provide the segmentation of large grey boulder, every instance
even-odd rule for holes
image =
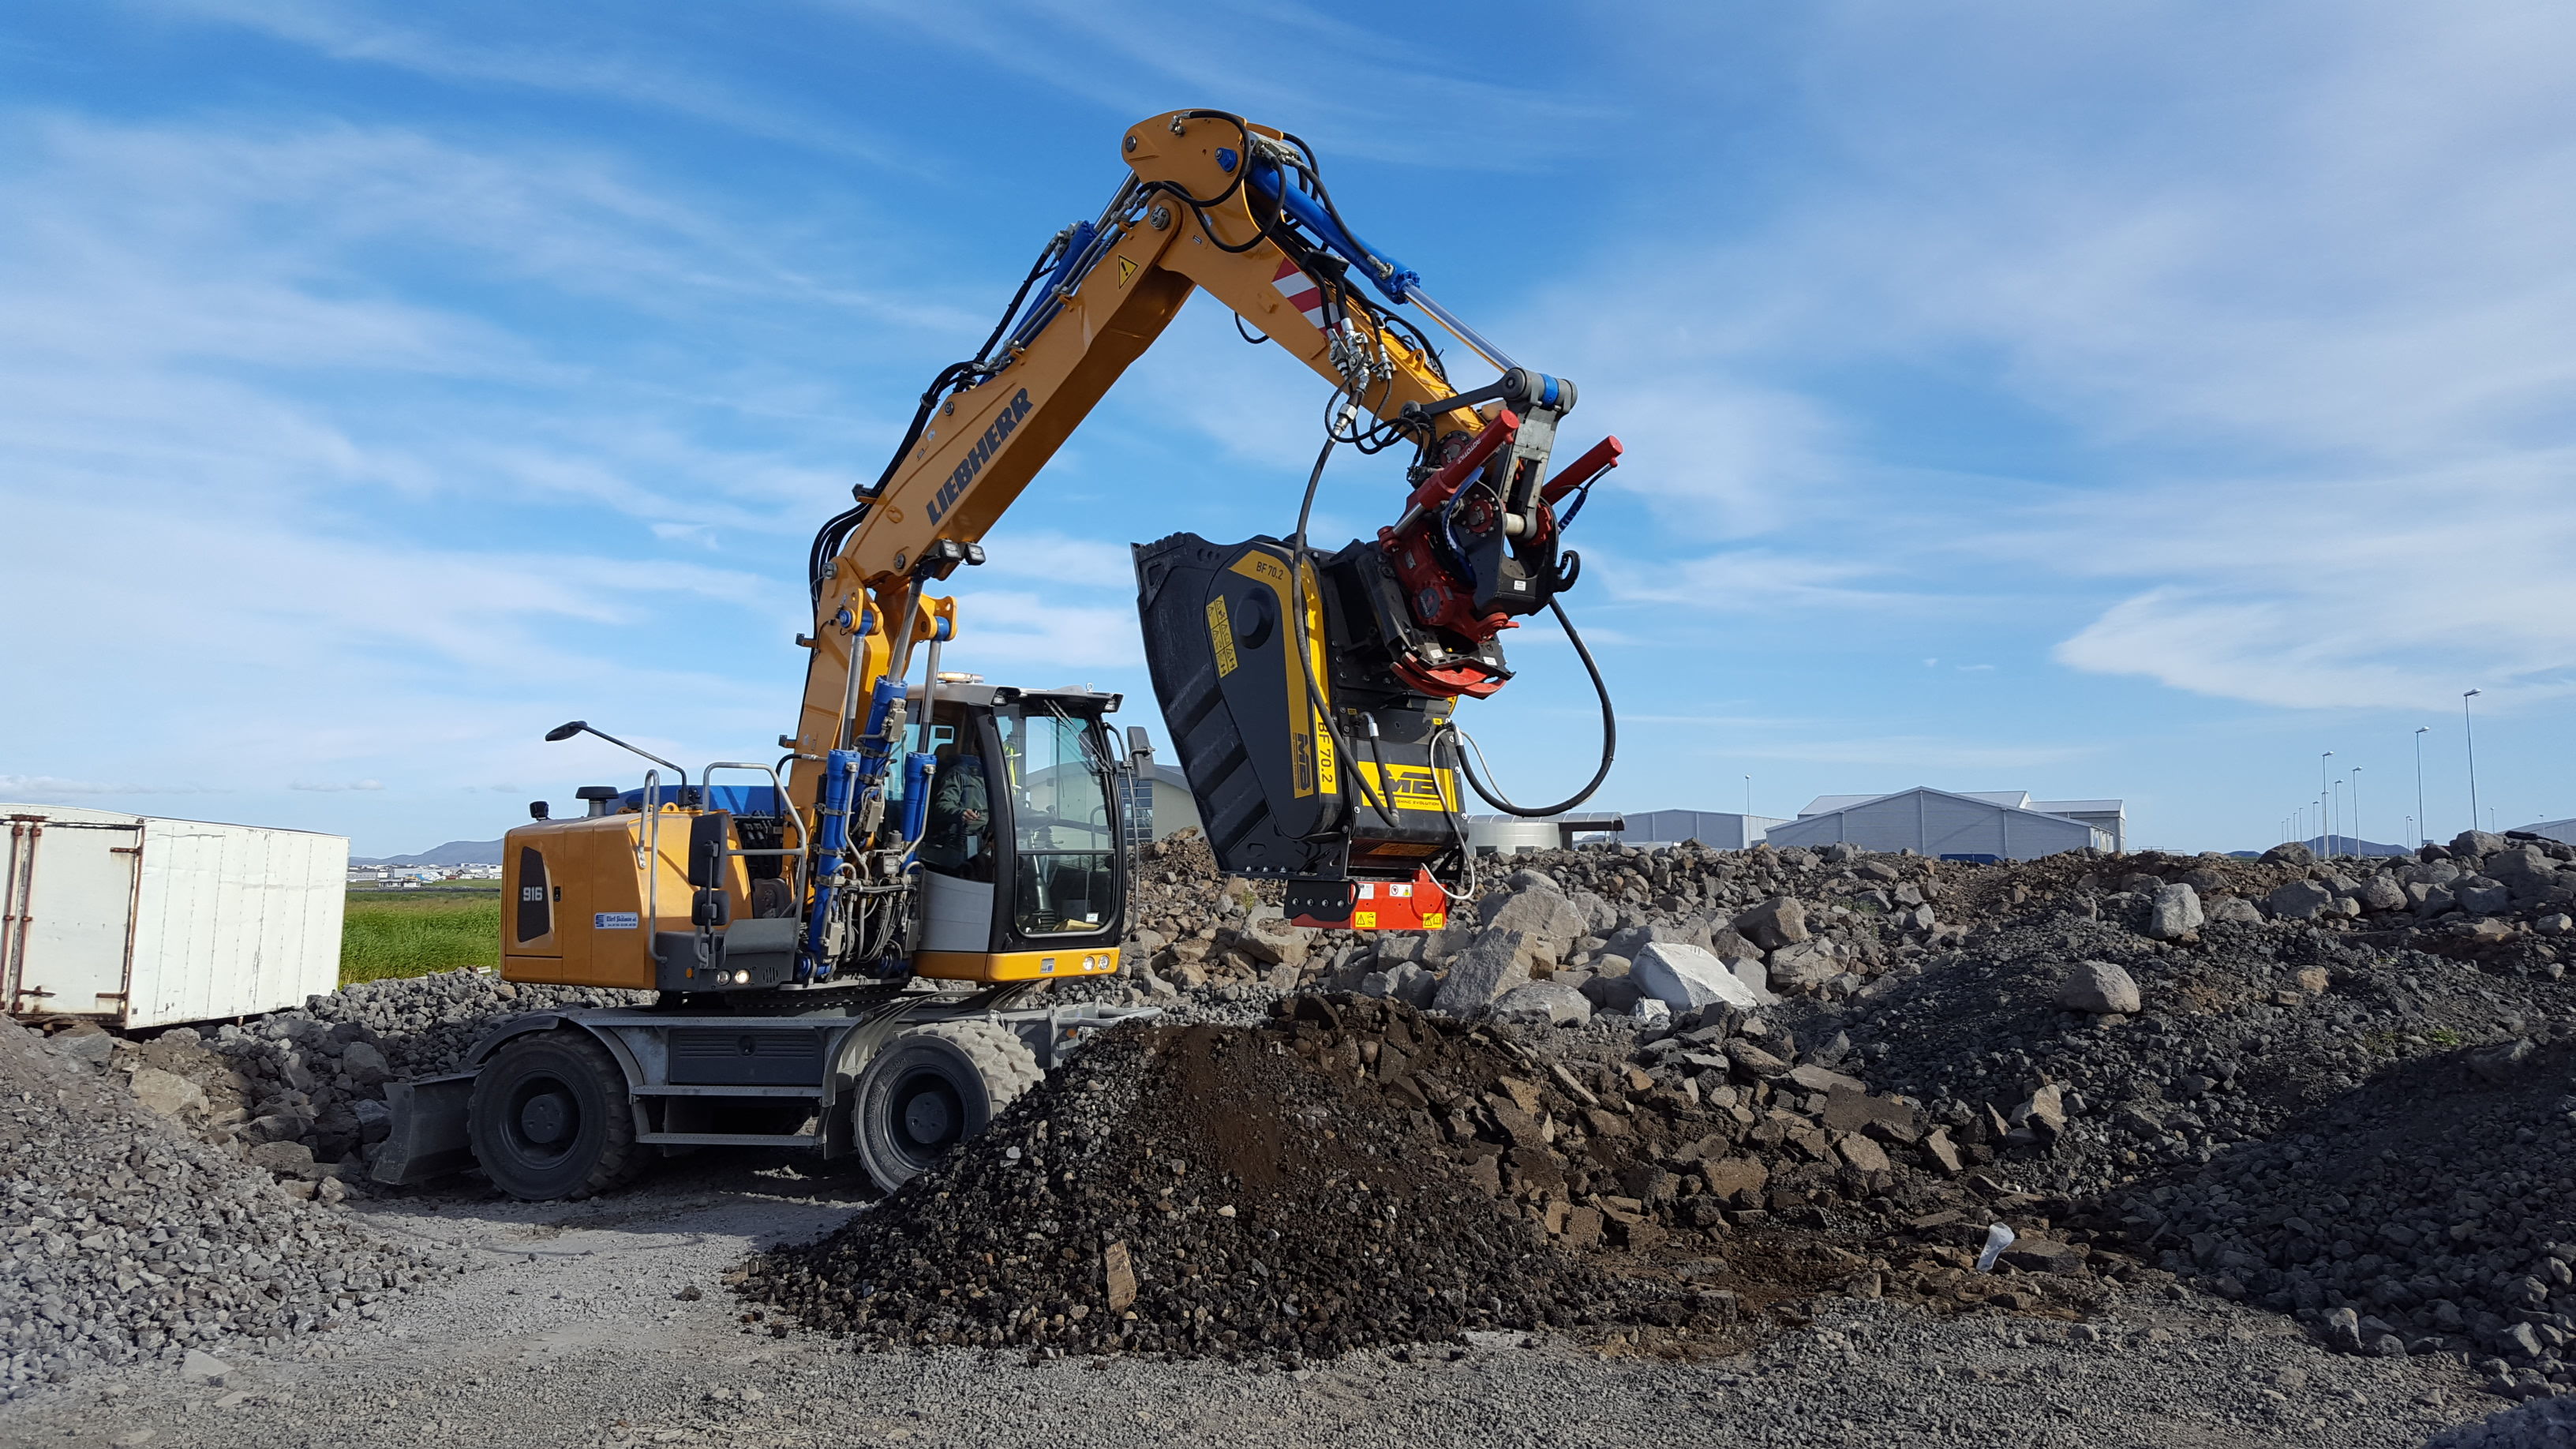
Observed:
[[[2088,959],[2078,964],[2059,987],[2056,1000],[2061,1007],[2097,1014],[2136,1014],[2141,1008],[2141,993],[2133,978],[2116,963]]]
[[[1796,897],[1776,896],[1757,905],[1737,916],[1732,923],[1735,929],[1768,951],[1807,941],[1810,937],[1803,905]]]
[[[1659,941],[1646,947],[1633,964],[1630,976],[1643,994],[1661,1000],[1677,1011],[1721,1003],[1749,1012],[1762,1004],[1722,959],[1710,952],[1692,945]]]
[[[1593,1005],[1577,987],[1551,980],[1531,983],[1514,988],[1495,1000],[1490,1009],[1494,1019],[1528,1025],[1577,1025],[1589,1019]]]
[[[1632,975],[1624,973],[1616,976],[1595,975],[1584,981],[1579,989],[1599,1012],[1607,1014],[1629,1013],[1641,999],[1648,999]]]
[[[2511,908],[2512,892],[2502,884],[2488,886],[2474,886],[2464,885],[2455,889],[2454,894],[2459,908],[2472,915],[2484,916],[2500,914]]]
[[[352,1041],[343,1050],[340,1067],[353,1086],[363,1089],[380,1085],[392,1076],[390,1064],[377,1047],[363,1041]]]
[[[2404,888],[2392,875],[2382,872],[2373,875],[2363,882],[2355,897],[2365,911],[2382,912],[2404,909],[2411,904]]]
[[[1514,930],[1489,930],[1478,933],[1452,960],[1432,1003],[1436,1009],[1461,1017],[1479,1013],[1507,991],[1530,982],[1530,970],[1526,939]]]
[[[2197,892],[2189,884],[2175,883],[2162,886],[2156,890],[2152,899],[2146,933],[2153,939],[2169,941],[2181,940],[2197,931],[2206,921]]]
[[[1363,977],[1358,988],[1362,995],[1398,1000],[1419,1008],[1426,1008],[1433,1004],[1442,981],[1415,962],[1403,961],[1386,970],[1372,972]]]
[[[2299,865],[2304,866],[2313,864],[2316,858],[2315,854],[2307,845],[2297,842],[2284,842],[2265,851],[2260,858],[2263,863]]]
[[[2482,866],[2482,873],[2506,887],[2516,902],[2530,904],[2544,899],[2565,880],[2555,862],[2538,847],[2527,843],[2518,843],[2489,857]]]
[[[2457,835],[2449,846],[2454,856],[2470,855],[2482,857],[2507,849],[2511,843],[2502,836],[2485,831],[2471,830]]]
[[[1657,942],[1702,944],[1691,930],[1671,925],[1641,924],[1620,929],[1608,937],[1602,949],[1604,953],[1633,960],[1648,946]]]
[[[2211,923],[2258,924],[2262,918],[2261,911],[2253,902],[2237,897],[2226,897],[2211,903],[2204,912]]]
[[[2266,910],[2276,918],[2288,920],[2312,920],[2335,900],[2333,893],[2323,885],[2313,881],[2299,880],[2289,882],[2273,891],[2264,902]]]
[[[1516,930],[1535,945],[1543,945],[1550,963],[1567,959],[1577,942],[1590,933],[1589,917],[1553,885],[1523,889],[1510,896],[1487,900],[1480,905],[1480,923],[1488,930]],[[1516,873],[1515,880],[1535,872]]]
[[[1766,982],[1770,991],[1783,995],[1804,994],[1816,990],[1843,970],[1827,942],[1808,940],[1772,951],[1767,961]]]
[[[204,1091],[185,1077],[158,1068],[146,1066],[136,1069],[131,1080],[132,1092],[139,1104],[159,1116],[173,1119],[193,1108],[202,1107],[206,1101]]]

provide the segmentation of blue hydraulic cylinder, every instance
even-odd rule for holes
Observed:
[[[904,801],[901,828],[905,841],[917,843],[921,838],[925,824],[936,757],[931,753],[913,752],[905,756],[904,783]]]
[[[823,961],[825,925],[835,889],[831,883],[850,848],[848,823],[858,786],[862,761],[860,750],[828,750],[817,806],[819,824],[812,877],[817,884],[806,924],[804,958],[799,967],[799,976],[808,979],[820,974]]]
[[[1277,199],[1289,216],[1355,267],[1377,290],[1395,303],[1406,303],[1421,280],[1417,272],[1365,244],[1341,226],[1318,200],[1298,189],[1284,184],[1279,168],[1271,162],[1255,161],[1246,178],[1265,200]]]

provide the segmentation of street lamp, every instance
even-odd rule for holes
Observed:
[[[2329,816],[2342,830],[2340,837],[2330,836],[2328,843],[2330,856],[2336,853],[2332,848],[2339,840],[2348,847],[2350,838],[2349,832],[2348,815],[2344,808],[2342,792],[2344,782],[2338,779],[2331,782],[2330,791],[2333,803]]]
[[[2357,841],[2366,842],[2368,838],[2363,830],[2359,810],[2359,791],[2361,767],[2356,766],[2351,769],[2352,792],[2350,796],[2350,810],[2348,832],[2351,838]]]
[[[2424,811],[2422,753],[2423,735],[2429,731],[2429,727],[2419,727],[2414,733],[2416,775],[2418,799],[2418,809],[2410,834],[2410,838],[2419,838],[2419,845],[2430,842],[2419,834],[2430,825]]]
[[[2324,855],[2333,856],[2333,838],[2334,820],[2331,811],[2331,799],[2330,766],[2325,763],[2333,757],[2334,752],[2330,750],[2321,754],[2320,792],[2319,801],[2321,833],[2320,837]]]
[[[2463,693],[2464,732],[2472,802],[2471,830],[2477,829],[2479,812],[2474,757],[2474,739],[2469,700],[2481,694],[2482,690],[2472,689]]]

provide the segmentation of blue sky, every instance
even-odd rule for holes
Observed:
[[[2129,800],[2134,842],[2187,850],[2262,845],[2315,786],[2320,751],[2363,769],[2362,830],[2388,840],[2414,811],[2413,729],[2436,834],[2469,823],[2458,696],[2477,686],[2479,791],[2502,825],[2576,814],[2568,741],[2576,665],[2576,15],[2547,5],[1501,5],[1338,14],[1288,5],[389,5],[170,1],[12,6],[0,40],[0,663],[0,796],[333,830],[373,854],[500,834],[536,798],[627,775],[603,745],[538,741],[577,716],[686,760],[761,757],[794,718],[805,540],[884,460],[928,375],[973,348],[1044,238],[1107,199],[1125,125],[1180,104],[1232,108],[1313,140],[1351,221],[1522,360],[1582,383],[1569,437],[1623,436],[1630,460],[1574,531],[1589,567],[1569,605],[1600,653],[1626,722],[1603,806],[1741,808],[1788,815],[1811,796],[1929,785]],[[1137,646],[1125,544],[1185,528],[1221,540],[1287,530],[1317,439],[1321,385],[1198,300],[1112,394],[988,542],[951,659],[997,680],[1120,688],[1159,738]],[[1597,721],[1561,637],[1515,636],[1519,682],[1468,713],[1510,790],[1549,799],[1589,774]],[[1345,455],[1328,478],[1315,533],[1338,540],[1392,520],[1399,468]]]

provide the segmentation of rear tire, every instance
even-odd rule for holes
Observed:
[[[1033,1054],[1015,1033],[996,1022],[975,1020],[922,1026],[897,1036],[867,1064],[854,1088],[854,1141],[863,1166],[881,1189],[890,1192],[939,1161],[960,1143],[984,1130],[991,1120],[1043,1078]]]
[[[579,1029],[562,1029],[518,1037],[504,1044],[476,1077],[468,1109],[468,1136],[477,1161],[496,1188],[523,1200],[578,1200],[620,1186],[641,1170],[645,1160],[635,1141],[635,1121],[625,1075],[603,1044]]]

